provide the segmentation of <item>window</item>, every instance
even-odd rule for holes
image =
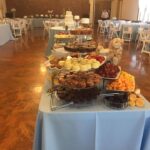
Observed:
[[[139,0],[139,14],[138,19],[142,21],[150,21],[150,0]]]

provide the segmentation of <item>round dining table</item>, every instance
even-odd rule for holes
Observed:
[[[12,32],[10,28],[10,25],[8,24],[0,24],[0,46],[1,46],[7,43],[8,41],[13,40],[14,40],[14,38],[12,34]]]

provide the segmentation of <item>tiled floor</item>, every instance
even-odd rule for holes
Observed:
[[[37,112],[42,88],[46,74],[46,70],[43,66],[44,59],[44,51],[47,45],[47,39],[43,39],[42,32],[37,30],[26,38],[22,42],[19,40],[14,42],[10,42],[5,45],[0,47],[0,150],[30,150],[32,149],[34,130]],[[150,100],[150,93],[149,95],[150,87],[150,79],[149,81],[150,73],[150,57],[145,55],[141,55],[140,51],[135,51],[135,44],[125,44],[124,47],[123,59],[122,60],[121,65],[124,70],[129,72],[134,75],[135,75],[137,84],[141,89],[143,94],[146,98]]]

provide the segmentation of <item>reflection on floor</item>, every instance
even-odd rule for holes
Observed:
[[[31,150],[32,148],[34,131],[36,116],[38,109],[42,87],[46,76],[46,71],[43,65],[44,59],[44,51],[47,45],[47,39],[43,39],[42,32],[39,30],[29,34],[28,38],[24,38],[23,40],[18,40],[14,42],[10,42],[5,45],[0,47],[0,126],[0,149],[5,150]],[[140,51],[135,49],[136,46],[133,44],[125,44],[124,49],[123,58],[121,64],[123,70],[127,71],[134,75],[135,75],[137,84],[141,89],[143,94],[146,98],[150,100],[150,93],[149,95],[150,87],[150,82],[149,78],[150,72],[150,57],[145,55],[141,55]]]

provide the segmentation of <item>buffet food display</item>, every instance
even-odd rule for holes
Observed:
[[[135,89],[135,80],[134,76],[133,76],[126,72],[122,71],[118,79],[114,81],[110,81],[112,82],[108,83],[107,88],[108,90],[112,90],[125,91],[133,92]]]
[[[99,83],[100,85],[101,77],[99,75],[93,72],[84,72],[72,73],[68,72],[70,73],[62,73],[58,75],[58,82],[62,85],[60,86],[64,86],[72,89],[82,89],[94,87],[98,85]]]
[[[121,69],[121,67],[115,65],[109,62],[108,62],[106,63],[102,66],[102,67],[97,70],[97,73],[102,77],[106,79],[118,79],[120,75]]]
[[[66,11],[65,18],[65,26],[72,27],[76,26],[75,25],[72,12],[70,11]]]
[[[144,102],[143,98],[139,95],[135,93],[130,93],[129,98],[129,103],[128,101],[129,106],[133,107],[137,106],[138,107],[143,107],[144,106]]]
[[[123,41],[117,37],[110,42],[109,48],[105,49],[102,47],[97,47],[98,44],[94,41],[79,42],[75,41],[64,46],[64,49],[71,52],[69,56],[65,57],[49,56],[48,60],[46,64],[48,68],[53,71],[51,73],[55,70],[60,70],[55,75],[52,82],[54,83],[52,89],[51,87],[50,93],[53,91],[58,99],[66,104],[70,102],[76,104],[90,103],[98,98],[101,101],[107,106],[111,108],[119,109],[123,109],[127,107],[144,107],[144,99],[140,96],[140,92],[135,90],[136,89],[136,85],[134,76],[122,70],[121,66],[119,66],[119,62],[121,58],[122,54],[122,47]],[[77,30],[73,30],[69,33],[76,35],[85,33],[88,34],[88,31],[91,35],[91,30],[82,30],[78,29]],[[106,50],[108,55],[102,56],[100,52],[105,50]],[[83,52],[87,53],[84,55],[78,55]]]
[[[100,62],[95,59],[78,58],[76,58],[68,57],[67,59],[63,61],[59,61],[59,65],[63,68],[70,71],[77,72],[81,71],[82,72],[90,71],[90,70],[99,68],[101,64]]]
[[[70,43],[64,47],[65,49],[66,50],[72,52],[74,52],[87,53],[95,51],[97,47],[97,45],[95,41],[82,42],[82,43],[76,41],[72,43]]]
[[[93,34],[93,29],[91,28],[87,28],[83,27],[85,28],[81,28],[75,29],[70,31],[71,34],[76,35],[88,35]]]
[[[75,36],[69,33],[65,32],[60,32],[56,34],[55,37],[57,39],[70,39],[75,38]]]

